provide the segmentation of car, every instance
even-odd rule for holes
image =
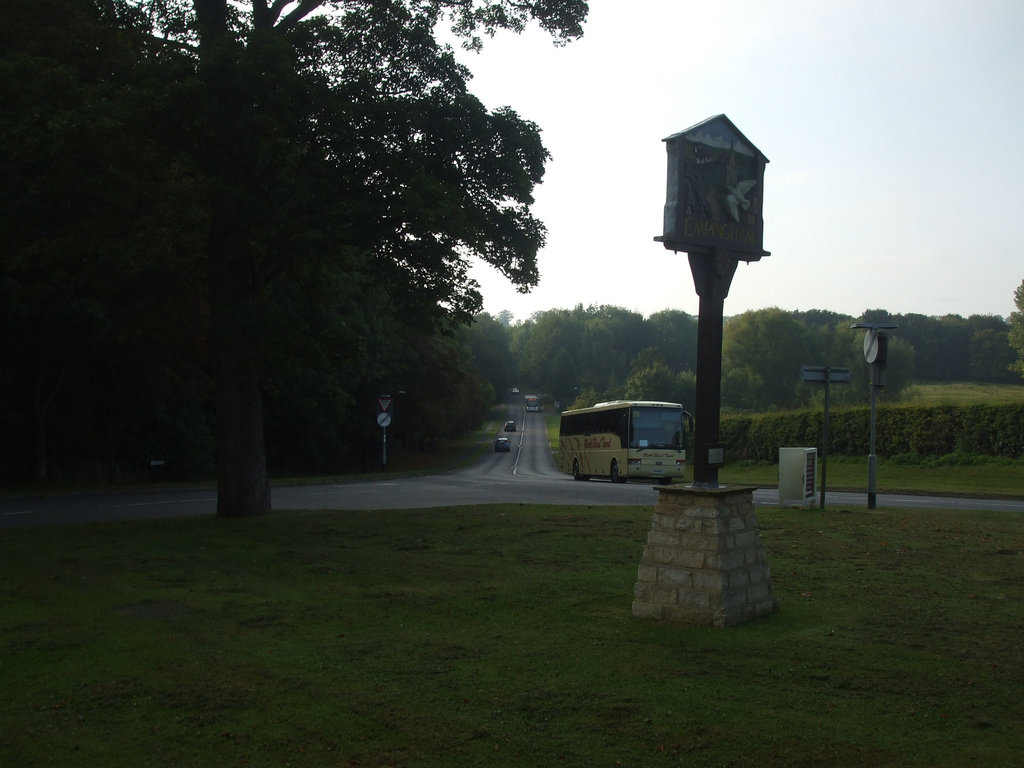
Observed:
[[[511,448],[511,443],[510,438],[500,437],[495,440],[494,447],[495,452],[510,452]]]
[[[514,387],[511,389],[511,393],[514,394],[519,394],[520,392],[519,388],[518,387]]]
[[[507,421],[504,425],[504,432],[513,432],[517,429],[515,421]]]

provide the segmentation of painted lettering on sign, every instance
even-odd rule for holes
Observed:
[[[585,439],[585,448],[592,449],[596,448],[603,449],[611,448],[611,438],[607,437],[594,437]]]
[[[722,220],[716,220],[687,216],[684,220],[684,236],[689,237],[700,237],[711,238],[753,246],[757,246],[757,231],[753,228]]]

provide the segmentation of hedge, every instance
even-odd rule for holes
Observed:
[[[876,423],[876,455],[886,457],[908,454],[920,456],[946,456],[952,454],[967,454],[1011,458],[1024,457],[1024,403],[1009,405],[934,406],[878,406]],[[720,436],[732,461],[760,461],[777,463],[779,446],[821,447],[823,432],[823,410],[754,414],[722,414]],[[869,453],[870,431],[870,410],[865,408],[830,410],[829,455],[863,456]]]

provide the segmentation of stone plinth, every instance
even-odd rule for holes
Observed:
[[[730,486],[714,489],[669,486],[660,488],[650,531],[639,568],[632,609],[634,617],[721,627],[728,627],[778,610],[754,510],[752,486]]]

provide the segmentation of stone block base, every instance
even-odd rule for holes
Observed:
[[[777,611],[779,607],[770,580],[770,572],[760,537],[753,504],[753,488],[745,486],[728,486],[718,489],[701,489],[669,486],[660,488],[650,531],[639,568],[632,609],[634,617],[718,627],[727,627]]]

